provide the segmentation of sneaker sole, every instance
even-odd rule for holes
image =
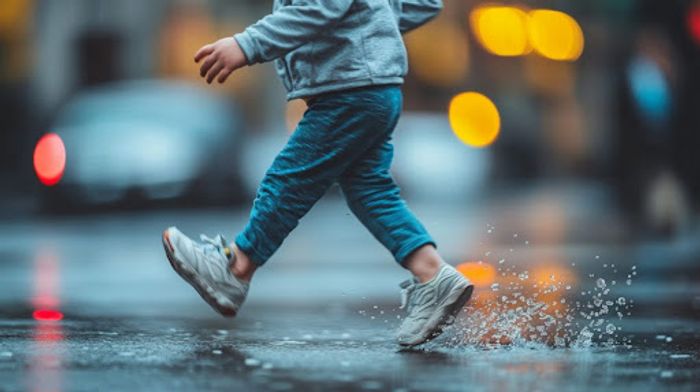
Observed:
[[[216,311],[224,317],[236,317],[237,311],[229,305],[220,303],[220,300],[215,297],[213,293],[217,293],[215,289],[211,287],[208,283],[201,279],[192,271],[184,266],[184,263],[174,256],[173,247],[169,240],[169,235],[167,230],[163,232],[162,239],[163,244],[166,255],[171,266],[180,277],[192,286],[203,299]]]
[[[456,301],[447,306],[447,310],[443,316],[438,321],[434,327],[425,334],[426,337],[421,341],[414,343],[400,343],[401,346],[408,348],[415,347],[427,343],[441,335],[444,332],[445,328],[453,324],[458,314],[463,308],[469,300],[473,294],[474,286],[470,283],[463,291],[456,300]]]

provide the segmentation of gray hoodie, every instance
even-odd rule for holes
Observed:
[[[322,93],[370,85],[401,84],[408,68],[406,51],[401,35],[423,24],[438,14],[442,7],[442,0],[274,0],[273,12],[234,36],[244,53],[249,64],[261,63],[274,60],[276,70],[288,92],[287,99],[313,96]]]

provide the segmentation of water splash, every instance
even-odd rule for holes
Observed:
[[[630,315],[634,301],[614,293],[619,272],[614,264],[605,264],[605,277],[588,274],[588,279],[575,277],[587,275],[577,274],[559,264],[539,267],[530,271],[500,261],[493,263],[498,272],[498,280],[487,287],[478,288],[463,317],[459,318],[448,339],[448,346],[458,346],[485,347],[546,345],[550,347],[569,347],[586,348],[594,345],[605,346],[630,343],[629,339],[621,333],[620,320]],[[637,274],[634,265],[627,275],[627,286],[632,284],[631,278]]]

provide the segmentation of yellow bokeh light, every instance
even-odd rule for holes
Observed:
[[[489,145],[494,142],[500,131],[500,116],[498,110],[493,102],[488,98],[482,94],[475,92],[467,92],[456,95],[449,104],[449,122],[455,135],[463,142],[468,145],[475,147],[484,147]]]
[[[532,49],[529,42],[528,35],[528,16],[523,10],[514,7],[500,6],[485,6],[475,8],[470,15],[470,24],[475,35],[480,44],[490,53],[501,56],[519,56],[529,53]]]
[[[470,280],[476,287],[486,287],[494,283],[496,276],[496,271],[494,267],[488,264],[481,262],[466,262],[458,265],[456,268],[459,272]]]
[[[547,58],[554,60],[572,61],[578,59],[582,53],[584,46],[584,36],[581,28],[574,18],[562,12],[542,9],[531,11],[528,26],[530,42],[536,51],[541,55]]]

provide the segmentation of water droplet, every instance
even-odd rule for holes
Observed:
[[[625,305],[626,303],[626,299],[623,297],[619,297],[617,300],[617,304],[620,305]]]
[[[501,259],[497,262],[500,264],[503,264],[505,261],[505,259]]]
[[[671,336],[667,336],[665,339],[666,342],[669,343],[673,341],[673,338]]]
[[[213,350],[212,349],[212,353],[216,355],[222,355],[222,351],[217,349]]]
[[[601,256],[597,255],[596,254],[595,259],[600,259],[600,257]]]
[[[660,375],[661,378],[672,378],[674,373],[673,374],[673,371],[664,370],[666,371],[662,371]]]
[[[606,283],[604,279],[603,278],[599,278],[596,280],[596,284],[598,288],[603,289],[606,287]]]
[[[606,333],[611,334],[612,334],[616,331],[616,327],[612,324],[608,324],[605,329]]]
[[[626,281],[626,285],[630,286],[632,284],[632,280],[631,279],[627,279]]]
[[[498,283],[494,283],[490,286],[493,292],[494,291],[498,291],[500,287],[500,284]]]

